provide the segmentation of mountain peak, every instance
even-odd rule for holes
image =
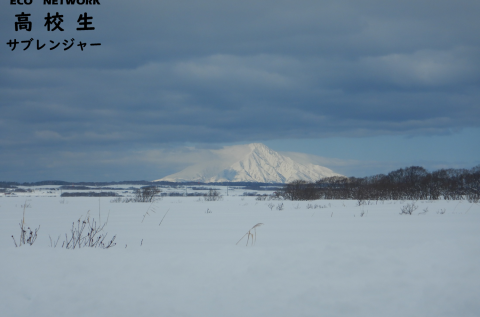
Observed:
[[[261,143],[252,143],[248,144],[249,147],[253,149],[260,149],[264,150],[262,149],[270,150],[267,146]]]
[[[340,175],[335,173],[329,169],[318,165],[301,163],[295,161],[290,158],[275,151],[260,143],[253,143],[244,145],[229,146],[219,150],[210,150],[213,158],[207,162],[200,162],[181,171],[158,180],[163,181],[183,182],[188,181],[211,182],[252,182],[275,183],[287,183],[299,179],[310,181],[315,181],[323,177],[336,176]]]

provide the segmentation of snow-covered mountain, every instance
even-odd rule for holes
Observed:
[[[340,175],[327,168],[306,162],[300,163],[290,158],[272,150],[263,144],[257,143],[243,145],[229,146],[219,150],[210,150],[211,154],[210,159],[206,162],[200,162],[194,165],[190,166],[179,172],[155,181],[160,181],[183,182],[187,181],[210,182],[252,182],[275,183],[286,183],[300,179],[310,181],[315,181],[321,178]]]

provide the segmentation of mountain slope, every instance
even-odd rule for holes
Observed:
[[[321,166],[308,163],[300,163],[295,161],[290,158],[272,150],[263,144],[253,143],[253,144],[233,146],[226,147],[220,150],[210,150],[212,153],[212,159],[207,162],[200,162],[185,169],[179,172],[155,181],[162,181],[183,182],[187,181],[210,182],[252,182],[275,183],[287,183],[299,179],[310,181],[315,181],[323,177],[337,176],[340,175],[327,168]]]

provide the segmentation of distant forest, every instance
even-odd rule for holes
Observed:
[[[396,170],[386,174],[380,174],[363,178],[338,176],[325,178],[312,182],[297,180],[287,184],[254,183],[246,182],[205,183],[195,182],[180,183],[164,182],[134,181],[110,182],[85,182],[45,181],[32,183],[0,182],[0,192],[13,189],[24,192],[16,186],[37,186],[60,185],[65,189],[69,188],[78,190],[105,189],[97,186],[118,185],[166,186],[175,188],[179,186],[233,186],[251,190],[276,190],[275,196],[291,200],[343,199],[348,200],[436,200],[440,199],[449,200],[457,200],[466,199],[470,202],[478,203],[480,199],[480,165],[470,169],[442,169],[431,172],[422,167],[413,166]]]
[[[477,203],[480,199],[480,165],[470,169],[441,169],[430,173],[422,167],[415,166],[399,169],[391,172],[386,175],[382,174],[362,178],[350,177],[330,177],[321,179],[314,183],[300,180],[295,181],[285,185],[281,194],[285,199],[296,200],[336,199],[355,200],[436,200],[440,199],[451,200],[467,199],[468,201]]]

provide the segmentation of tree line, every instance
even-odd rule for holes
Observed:
[[[373,200],[436,200],[440,199],[451,200],[466,199],[471,202],[478,202],[480,198],[480,165],[470,169],[441,169],[430,173],[424,167],[413,166],[396,170],[386,174],[381,174],[362,178],[337,176],[324,178],[314,182],[309,182],[301,180],[297,180],[285,185],[281,193],[285,199],[296,200],[334,199]]]

